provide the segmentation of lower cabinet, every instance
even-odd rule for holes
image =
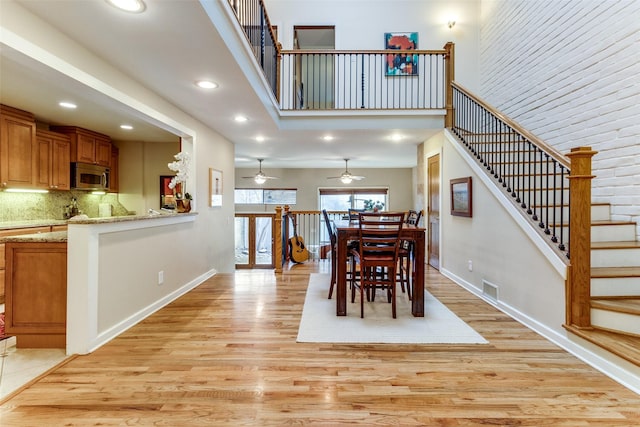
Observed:
[[[5,247],[6,255],[6,275],[5,328],[7,334],[16,336],[17,348],[66,348],[67,250],[67,243],[57,242],[6,242]]]
[[[4,237],[20,235],[40,233],[44,233],[52,231],[51,226],[44,226],[42,227],[37,227],[16,229],[0,230],[0,238]],[[5,303],[5,279],[5,244],[0,242],[0,303]],[[63,227],[67,227],[65,224]]]

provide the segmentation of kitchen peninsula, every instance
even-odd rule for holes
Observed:
[[[181,282],[180,247],[188,253],[188,240],[180,237],[189,234],[198,213],[183,214],[136,215],[102,218],[88,218],[68,221],[68,231],[6,237],[2,239],[7,246],[7,261],[16,265],[8,266],[8,284],[14,277],[36,289],[25,290],[20,289],[7,295],[7,316],[15,325],[8,325],[7,332],[17,334],[18,346],[49,346],[66,347],[67,354],[87,354],[200,283],[201,279],[185,284]],[[57,335],[56,337],[38,338],[39,344],[32,343],[37,331],[31,331],[32,337],[20,338],[27,333],[19,327],[26,312],[19,298],[41,298],[42,286],[60,301],[57,308],[50,313],[51,326],[46,335]],[[13,269],[28,266],[15,260],[32,262],[29,272],[15,275]],[[54,264],[61,267],[56,274],[50,274]],[[200,279],[208,278],[216,272],[209,272]],[[43,260],[34,260],[43,255]],[[56,255],[45,255],[49,251]]]

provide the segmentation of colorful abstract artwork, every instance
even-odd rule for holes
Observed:
[[[390,76],[407,76],[418,75],[418,55],[407,52],[393,54],[387,54],[385,75]],[[404,51],[411,50],[417,50],[418,46],[418,32],[409,32],[407,33],[385,33],[385,50],[400,50]]]

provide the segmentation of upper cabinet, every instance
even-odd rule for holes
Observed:
[[[94,164],[109,167],[111,166],[112,146],[111,141],[109,136],[85,129],[73,126],[52,126],[50,130],[68,135],[70,139],[71,149],[71,162],[77,162]]]
[[[39,186],[48,188],[54,190],[70,190],[70,140],[68,136],[63,134],[38,129],[36,133],[39,155],[39,162],[37,167],[39,180],[38,182]]]
[[[17,188],[30,188],[37,187],[38,175],[36,171],[38,158],[37,151],[35,118],[31,113],[6,106],[0,104],[0,188],[12,187]]]

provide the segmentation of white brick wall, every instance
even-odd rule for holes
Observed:
[[[599,153],[594,158],[593,201],[612,203],[612,219],[635,221],[640,239],[640,0],[481,0],[481,67],[480,96],[561,152],[566,153],[573,147],[590,146]]]

